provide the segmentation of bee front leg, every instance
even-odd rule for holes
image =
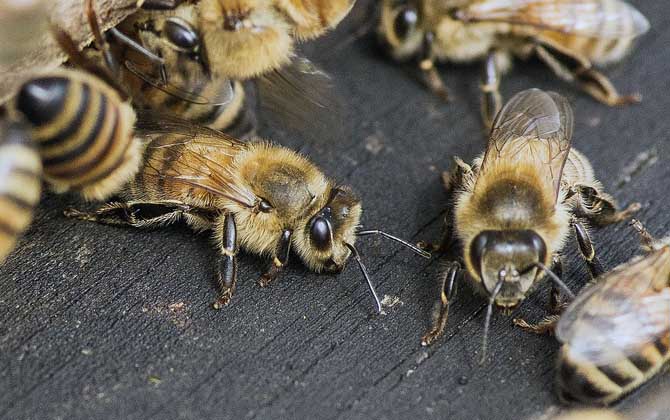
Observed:
[[[641,95],[638,93],[621,96],[611,82],[605,75],[593,68],[590,61],[554,44],[554,45],[543,41],[542,45],[537,44],[534,48],[536,54],[558,77],[569,82],[577,84],[581,89],[598,101],[609,106],[619,106],[641,102]]]
[[[440,306],[438,315],[433,326],[422,338],[421,342],[422,346],[429,346],[437,339],[443,335],[448,319],[449,301],[455,296],[457,280],[461,272],[461,268],[459,262],[451,262],[448,268],[445,272],[441,280],[440,293]]]
[[[259,278],[258,283],[260,287],[266,287],[275,281],[285,266],[287,265],[290,252],[291,239],[292,235],[292,230],[283,230],[277,246],[276,252],[269,269]]]
[[[596,254],[595,248],[586,227],[579,221],[573,218],[571,223],[575,232],[575,234],[580,252],[584,259],[591,275],[594,279],[603,273],[604,271],[603,267]]]
[[[237,253],[238,251],[236,226],[233,214],[225,214],[223,222],[221,226],[217,228],[219,246],[221,253],[218,265],[218,283],[220,288],[218,298],[213,304],[214,309],[219,309],[228,304],[232,298],[235,290],[237,279]]]
[[[497,52],[493,50],[489,52],[485,62],[482,83],[480,89],[482,93],[481,106],[481,114],[486,130],[490,131],[494,119],[502,107],[502,98],[499,90],[500,84],[500,72],[497,63]]]
[[[433,33],[429,32],[424,36],[423,45],[423,56],[419,62],[419,67],[424,84],[435,94],[444,101],[449,102],[449,95],[446,87],[439,75],[435,67],[435,59],[433,55],[433,46],[434,37]]]
[[[519,318],[515,318],[513,322],[515,326],[525,331],[526,332],[540,335],[549,334],[553,334],[555,330],[557,324],[560,318],[560,315],[551,315],[546,317],[537,323],[533,324],[530,324],[523,319]]]

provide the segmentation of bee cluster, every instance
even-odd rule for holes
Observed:
[[[508,71],[513,59],[539,58],[555,74],[608,107],[640,102],[640,94],[621,95],[597,66],[620,61],[650,25],[641,13],[622,0],[380,0],[377,36],[394,60],[414,62],[427,87],[445,100],[451,98],[435,67],[440,62],[482,62],[481,117],[489,135],[485,151],[469,163],[455,156],[451,170],[443,175],[448,201],[443,238],[438,243],[413,245],[383,231],[360,227],[361,200],[350,186],[337,183],[301,154],[255,137],[258,115],[248,103],[250,85],[261,86],[259,101],[274,102],[279,108],[291,106],[280,97],[301,97],[302,103],[315,105],[291,119],[317,119],[320,100],[309,97],[330,82],[330,76],[294,51],[296,43],[316,38],[333,28],[350,12],[355,0],[147,0],[138,2],[113,26],[106,25],[94,0],[82,0],[82,11],[94,42],[84,47],[67,31],[53,24],[50,33],[67,58],[62,67],[25,76],[4,105],[0,127],[0,262],[4,261],[30,223],[44,182],[56,193],[75,192],[87,200],[106,203],[94,211],[64,209],[65,216],[110,225],[155,228],[183,221],[196,232],[211,231],[218,252],[217,275],[219,290],[213,307],[219,309],[230,303],[236,289],[238,253],[243,250],[269,259],[268,269],[257,280],[262,288],[271,284],[285,268],[292,252],[313,272],[340,273],[351,257],[356,261],[380,312],[381,302],[355,245],[357,237],[375,235],[389,239],[426,258],[449,251],[452,256],[440,278],[439,310],[433,326],[420,339],[424,347],[438,342],[445,330],[459,281],[470,283],[488,300],[480,362],[485,362],[489,327],[494,308],[509,311],[521,304],[543,280],[551,281],[549,316],[537,323],[515,318],[514,325],[532,333],[554,333],[562,345],[557,362],[557,391],[562,402],[608,405],[637,388],[662,369],[670,357],[670,241],[654,239],[632,215],[640,209],[638,202],[621,209],[599,182],[587,157],[572,147],[574,116],[569,102],[561,95],[536,89],[521,91],[504,104],[499,91],[501,75]],[[612,270],[604,269],[589,234],[589,228],[628,221],[640,235],[646,253]],[[34,0],[18,6],[0,0],[0,21],[15,42],[0,55],[3,65],[19,59],[22,50],[37,48],[29,29],[46,27],[45,2]],[[562,255],[572,234],[592,278],[576,296],[562,280]],[[577,419],[609,418],[607,413],[576,414]]]

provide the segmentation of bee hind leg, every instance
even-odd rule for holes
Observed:
[[[189,206],[174,203],[160,202],[111,202],[94,211],[90,212],[85,212],[72,208],[65,209],[63,213],[66,217],[72,218],[109,225],[120,226],[130,226],[140,228],[152,228],[164,226],[177,222],[190,210]]]
[[[290,252],[290,248],[292,233],[290,230],[284,230],[278,242],[276,252],[271,265],[267,271],[259,278],[258,283],[260,287],[266,287],[276,280],[287,264]]]
[[[437,318],[432,327],[427,333],[422,336],[421,343],[422,346],[428,346],[443,335],[448,321],[449,302],[455,297],[457,280],[461,272],[461,268],[459,262],[451,262],[441,279],[439,308]]]
[[[574,83],[591,96],[598,101],[609,106],[618,106],[639,103],[641,100],[641,95],[637,93],[629,95],[620,95],[609,79],[605,75],[593,68],[591,62],[585,58],[577,55],[557,45],[551,45],[545,42],[541,45],[535,45],[534,50],[538,57],[560,78],[569,82]]]
[[[481,113],[483,122],[487,131],[491,129],[494,119],[502,107],[502,98],[499,90],[500,84],[500,71],[497,64],[497,51],[490,51],[484,64],[484,69],[482,83],[480,89],[482,94],[481,105]]]
[[[591,186],[585,185],[576,185],[574,188],[579,196],[579,210],[585,218],[600,226],[620,222],[631,218],[641,207],[640,203],[635,202],[631,204],[624,210],[619,210],[613,198]]]
[[[233,214],[224,214],[223,221],[220,226],[216,228],[217,240],[221,253],[218,264],[218,271],[217,275],[218,279],[219,291],[217,299],[213,304],[213,309],[220,309],[229,303],[235,291],[237,279],[237,253],[238,251],[236,226]]]

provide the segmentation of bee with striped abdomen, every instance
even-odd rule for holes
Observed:
[[[352,255],[357,261],[375,297],[378,311],[382,308],[367,273],[354,246],[357,236],[379,234],[402,243],[426,257],[427,253],[383,232],[359,229],[361,203],[349,187],[339,185],[325,176],[317,167],[300,155],[288,149],[260,141],[245,143],[217,131],[179,121],[160,119],[143,121],[140,117],[138,128],[150,141],[146,149],[144,167],[120,194],[124,201],[110,203],[96,211],[89,213],[72,210],[65,211],[67,216],[106,224],[139,227],[159,227],[183,220],[196,231],[211,230],[220,254],[218,273],[220,291],[215,308],[228,304],[235,290],[237,278],[237,254],[240,249],[271,258],[270,268],[258,281],[263,288],[273,282],[286,265],[291,251],[297,253],[308,268],[316,272],[340,272]]]
[[[44,177],[58,193],[73,190],[79,191],[87,199],[103,200],[115,192],[135,174],[139,168],[142,156],[142,144],[133,135],[135,112],[117,91],[95,76],[79,70],[60,69],[31,78],[24,82],[9,108],[11,118],[28,123],[30,136],[36,146],[44,166]]]
[[[482,361],[485,354],[489,323],[494,305],[508,311],[518,306],[541,280],[546,277],[553,281],[552,298],[558,296],[559,287],[570,293],[555,272],[561,270],[560,253],[572,228],[576,236],[580,250],[593,274],[600,273],[600,265],[582,219],[604,224],[623,220],[640,205],[634,205],[620,213],[610,197],[602,193],[600,185],[593,177],[593,170],[585,157],[571,149],[573,113],[566,99],[552,92],[530,89],[514,96],[496,117],[485,153],[470,165],[456,158],[456,167],[444,179],[453,204],[449,205],[444,246],[452,239],[458,239],[462,261],[451,262],[441,280],[439,316],[430,331],[422,337],[422,345],[429,345],[443,334],[448,318],[448,311],[459,277],[464,276],[488,298]],[[553,264],[553,271],[547,268]]]
[[[630,49],[633,39],[649,30],[649,23],[641,13],[623,0],[382,0],[381,17],[378,32],[382,40],[388,47],[392,56],[397,60],[418,59],[426,84],[445,100],[448,92],[434,66],[436,61],[463,62],[485,59],[482,86],[482,116],[488,128],[502,104],[499,92],[500,75],[510,68],[513,55],[525,59],[535,54],[559,77],[575,84],[598,101],[611,106],[627,104],[640,101],[639,94],[621,96],[607,78],[593,67],[620,61]]]
[[[28,130],[21,124],[0,120],[0,263],[4,262],[5,258],[13,249],[19,237],[28,227],[32,219],[34,209],[39,201],[41,189],[41,177],[42,167],[40,159],[29,136]]]
[[[638,221],[634,221],[633,225],[640,233],[648,251],[646,255],[634,258],[598,278],[576,298],[561,316],[556,328],[556,336],[562,344],[557,364],[557,390],[563,402],[577,402],[593,404],[610,404],[637,388],[660,371],[670,357],[670,247],[666,241],[654,241]]]

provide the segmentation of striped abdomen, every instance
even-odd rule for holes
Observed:
[[[4,262],[7,255],[13,250],[18,238],[28,227],[32,219],[33,211],[39,200],[41,188],[41,175],[42,167],[39,157],[30,140],[28,130],[16,123],[1,122],[0,127],[0,263]]]
[[[52,74],[31,79],[22,85],[14,103],[15,108],[32,126],[31,135],[37,147],[43,162],[45,177],[58,191],[79,190],[86,199],[104,199],[118,190],[138,169],[141,156],[139,141],[133,139],[134,112],[129,104],[123,102],[117,92],[95,77],[78,71],[64,70]]]
[[[557,371],[557,389],[560,399],[567,403],[576,402],[605,405],[612,403],[637,388],[661,370],[665,363],[670,357],[670,334],[641,348],[636,354],[628,356],[622,356],[618,362],[600,366],[589,363],[578,361],[571,357],[569,345],[564,345],[561,349],[558,360]]]

